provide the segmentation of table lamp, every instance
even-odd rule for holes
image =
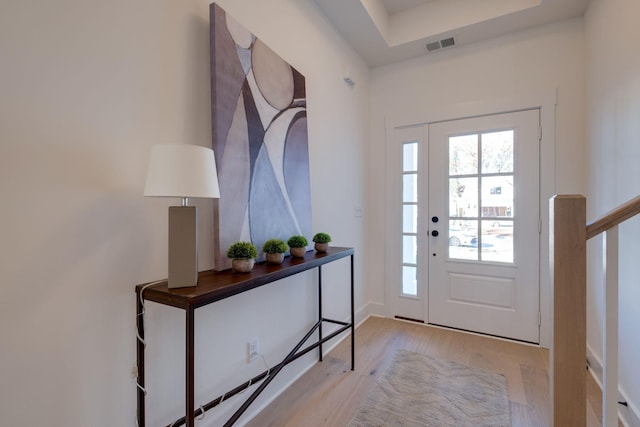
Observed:
[[[197,264],[198,256],[197,207],[188,205],[188,198],[220,198],[214,154],[210,148],[188,144],[159,144],[152,147],[144,192],[144,196],[157,197],[176,197],[182,200],[181,206],[169,206],[168,237],[168,288],[177,288],[197,286],[198,270]]]

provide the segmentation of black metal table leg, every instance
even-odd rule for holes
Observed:
[[[318,266],[318,307],[319,305],[318,319],[320,323],[318,328],[319,334],[319,341],[323,340],[322,339],[322,321],[323,317],[322,306],[322,266]],[[318,348],[319,350],[319,361],[323,361],[323,353],[322,344],[321,342]]]
[[[186,310],[186,381],[186,402],[185,425],[188,427],[194,427],[194,408],[195,404],[194,389],[194,309],[190,307]]]
[[[136,339],[136,350],[137,386],[137,421],[139,427],[145,427],[145,394],[144,390],[145,384],[145,368],[144,366],[145,352],[144,337],[144,328],[143,307],[141,292],[137,290],[136,295],[136,322],[139,338]]]
[[[351,263],[350,261],[351,271],[351,371],[355,370],[355,327],[354,304],[354,255],[351,255],[350,257]]]

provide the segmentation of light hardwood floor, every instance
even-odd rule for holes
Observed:
[[[324,357],[324,361],[315,365],[249,423],[248,427],[285,426],[293,427],[346,426],[361,402],[365,399],[376,380],[385,371],[397,349],[404,349],[504,374],[507,380],[513,426],[543,427],[549,425],[548,384],[548,351],[537,347],[434,327],[389,319],[371,317],[356,329],[356,371],[350,371],[350,340],[346,339]],[[591,396],[588,400],[588,426],[599,426],[599,388],[592,384],[588,387]]]

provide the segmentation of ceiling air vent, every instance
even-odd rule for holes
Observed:
[[[444,48],[455,46],[455,41],[453,37],[448,38],[437,41],[426,43],[426,51],[431,52]]]
[[[455,45],[455,42],[453,37],[449,37],[451,38],[447,38],[440,41],[442,48],[450,47]]]
[[[436,42],[427,43],[426,48],[429,52],[431,52],[437,50],[441,48],[440,42],[438,41],[434,41]]]

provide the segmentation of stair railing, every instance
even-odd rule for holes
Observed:
[[[553,316],[552,347],[550,353],[550,385],[552,425],[560,427],[586,426],[586,246],[587,240],[603,233],[603,279],[604,283],[603,344],[603,406],[602,425],[608,427],[618,426],[618,224],[640,213],[640,195],[586,226],[586,198],[579,195],[556,195],[550,199],[550,268],[552,288],[552,310]]]

